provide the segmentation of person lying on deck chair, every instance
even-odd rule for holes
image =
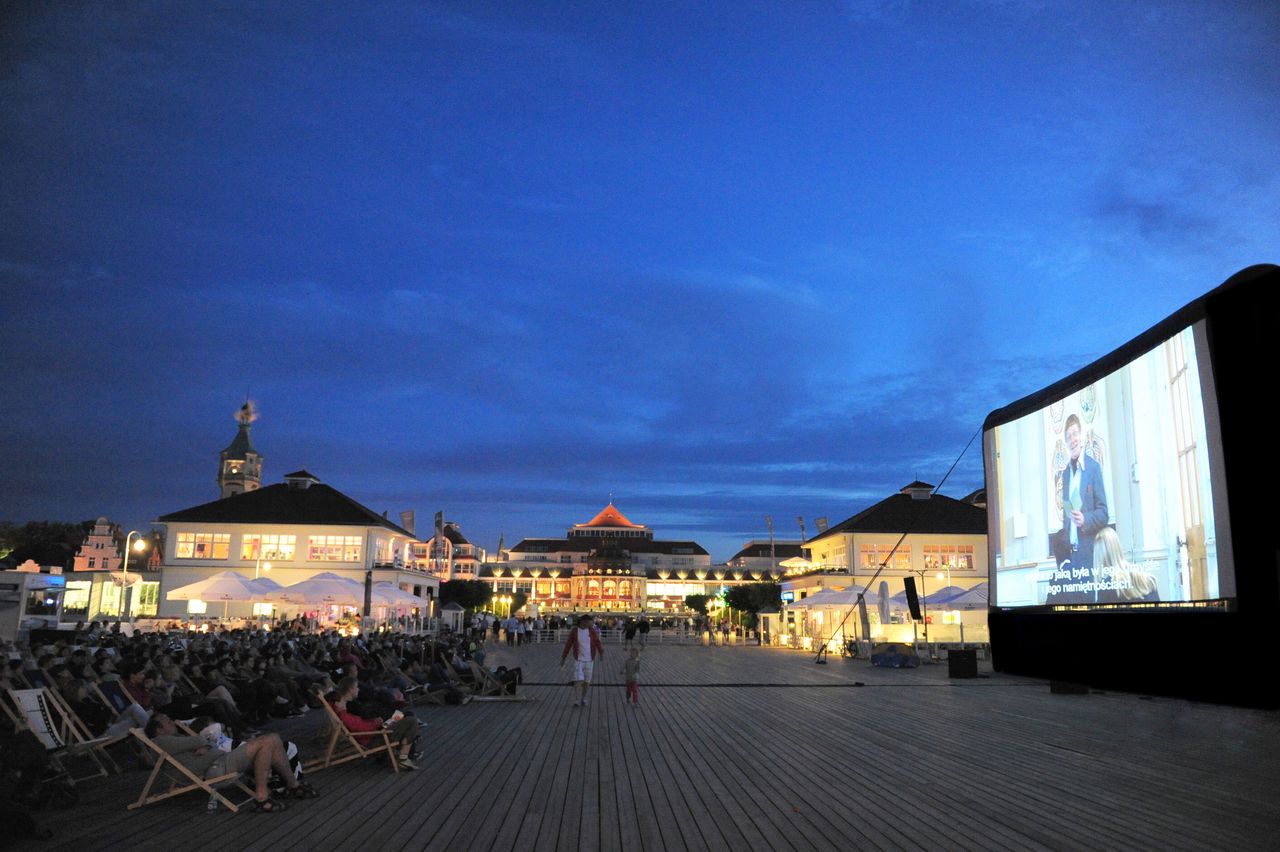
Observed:
[[[270,797],[268,782],[272,769],[285,781],[288,796],[295,799],[316,798],[318,794],[309,784],[299,782],[290,766],[281,740],[277,734],[265,734],[242,744],[228,753],[211,749],[202,738],[183,734],[170,717],[161,712],[156,712],[146,726],[145,732],[158,746],[201,778],[212,778],[238,771],[243,773],[253,769],[255,796],[253,808],[267,813],[285,810],[284,803]]]

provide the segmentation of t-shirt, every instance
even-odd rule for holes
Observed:
[[[592,631],[589,629],[577,628],[578,661],[593,661],[592,636]]]

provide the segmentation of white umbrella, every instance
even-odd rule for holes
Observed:
[[[250,583],[257,588],[264,594],[276,591],[282,588],[280,584],[273,580],[267,577],[259,577],[250,580]]]
[[[323,572],[308,579],[266,594],[263,599],[274,603],[297,604],[318,604],[348,606],[364,606],[364,585],[354,580],[342,577],[331,572]]]
[[[428,601],[411,593],[401,589],[393,583],[384,581],[373,584],[373,600],[375,604],[399,608],[404,607],[423,607],[427,605]]]
[[[819,607],[844,607],[856,605],[861,587],[853,587],[849,589],[828,589],[810,596],[796,603],[798,606],[814,608]],[[879,597],[872,592],[867,592],[865,596],[868,605],[875,606]]]
[[[946,602],[945,606],[950,609],[970,609],[986,607],[988,603],[988,583],[984,581]]]
[[[259,600],[264,597],[264,592],[254,585],[252,580],[234,571],[224,571],[203,580],[166,592],[166,600],[187,600],[220,601],[224,602],[224,620],[226,617],[228,604],[232,601],[241,602]]]

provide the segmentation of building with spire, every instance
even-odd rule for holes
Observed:
[[[220,452],[218,482],[221,497],[225,498],[257,490],[261,486],[263,457],[254,449],[250,436],[251,425],[258,416],[252,401],[246,400],[235,416],[239,426],[237,434],[229,446]]]

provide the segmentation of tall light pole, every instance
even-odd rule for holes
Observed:
[[[261,554],[260,553],[255,562],[255,579],[259,579],[260,571],[264,569],[268,571],[272,568],[270,561],[264,562]],[[268,554],[268,556],[275,556],[274,552]]]
[[[127,535],[122,568],[122,599],[117,618],[117,625],[120,625],[130,602],[130,593],[128,566],[131,546],[139,552],[145,550],[147,546],[142,533],[132,529]],[[132,540],[136,535],[139,539],[134,544]]]

